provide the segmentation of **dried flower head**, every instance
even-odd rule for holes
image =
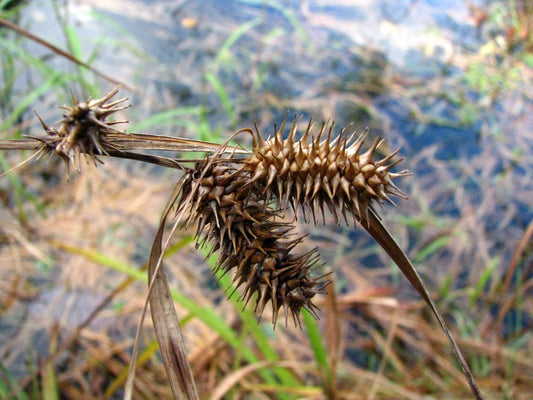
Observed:
[[[68,164],[73,163],[76,169],[79,169],[80,157],[83,153],[86,159],[97,160],[97,155],[103,155],[110,146],[106,141],[106,133],[119,132],[113,126],[127,121],[105,121],[111,114],[129,107],[123,104],[128,98],[123,98],[112,102],[108,101],[119,92],[117,87],[102,98],[85,102],[78,102],[72,107],[62,107],[66,112],[60,126],[59,130],[49,127],[39,118],[43,127],[50,137],[46,141],[47,145],[65,160]]]
[[[218,251],[219,255],[217,267],[225,272],[235,270],[234,280],[237,287],[243,287],[241,298],[247,303],[256,294],[255,312],[261,315],[266,305],[271,302],[273,313],[273,323],[275,324],[281,307],[283,306],[286,320],[289,312],[298,324],[300,308],[304,308],[314,314],[316,307],[310,300],[328,283],[321,277],[312,277],[311,272],[318,259],[315,250],[299,254],[293,254],[293,249],[303,238],[289,239],[290,231],[294,228],[291,224],[281,220],[278,211],[270,207],[263,195],[248,184],[251,177],[249,171],[243,169],[241,164],[217,156],[188,170],[180,182],[181,197],[178,203],[178,213],[187,214],[186,224],[197,223],[197,245],[210,241],[212,245],[211,251]]]
[[[394,195],[405,198],[404,194],[393,184],[392,179],[409,174],[407,170],[395,173],[390,171],[401,159],[391,163],[391,159],[397,155],[398,150],[380,160],[373,160],[376,150],[383,141],[379,136],[365,152],[360,152],[368,133],[367,130],[357,137],[346,128],[342,129],[337,137],[332,138],[334,124],[322,124],[316,136],[311,135],[313,124],[312,119],[300,139],[296,140],[298,125],[295,117],[286,139],[282,139],[286,119],[271,139],[264,141],[256,128],[253,137],[253,155],[245,160],[245,169],[253,173],[251,181],[264,188],[268,197],[275,199],[280,209],[285,209],[289,203],[293,209],[302,208],[306,220],[306,212],[310,211],[316,224],[318,211],[324,216],[324,206],[328,208],[338,224],[341,214],[348,224],[348,213],[357,221],[367,214],[375,202],[381,203],[385,201],[394,204],[389,195]]]

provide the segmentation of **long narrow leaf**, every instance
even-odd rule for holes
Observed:
[[[233,106],[226,90],[223,85],[220,81],[215,75],[211,73],[207,73],[205,76],[207,81],[211,84],[217,93],[221,102],[226,113],[230,119],[232,124],[236,124],[236,118],[233,110]]]
[[[307,334],[312,348],[317,366],[322,376],[324,392],[328,395],[328,398],[335,398],[334,389],[334,381],[332,368],[328,360],[328,356],[326,347],[324,343],[316,320],[309,311],[303,309],[303,319],[307,330]]]
[[[421,278],[408,258],[395,241],[376,215],[371,211],[368,215],[368,220],[365,216],[361,218],[361,224],[376,241],[389,255],[398,266],[407,279],[425,301],[430,308],[448,339],[462,369],[472,392],[477,400],[482,400],[482,396],[479,388],[468,365],[465,360],[463,355],[453,336],[447,326],[445,321],[438,311],[435,304],[431,298],[428,291]]]
[[[178,319],[162,262],[163,246],[163,235],[167,216],[171,209],[167,206],[154,241],[149,261],[149,281],[151,288],[149,295],[151,312],[153,322],[163,360],[175,399],[199,399],[180,328]]]

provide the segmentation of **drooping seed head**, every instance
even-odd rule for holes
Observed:
[[[322,277],[312,277],[311,273],[318,260],[315,250],[301,254],[295,254],[293,249],[303,238],[290,239],[290,232],[293,228],[292,224],[280,219],[280,212],[270,206],[270,201],[248,184],[251,179],[250,171],[243,169],[243,164],[234,162],[230,159],[218,159],[199,164],[185,173],[180,182],[181,197],[178,202],[177,212],[186,215],[185,224],[196,224],[196,234],[197,246],[211,242],[211,251],[219,254],[216,268],[225,272],[234,271],[234,281],[237,288],[242,288],[241,297],[246,304],[255,296],[256,300],[254,311],[261,316],[267,304],[271,303],[273,314],[273,324],[277,321],[279,311],[283,306],[286,321],[290,312],[296,324],[299,323],[299,313],[302,307],[317,315],[311,299],[328,284]]]

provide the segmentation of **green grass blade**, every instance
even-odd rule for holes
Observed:
[[[44,367],[42,375],[42,400],[59,400],[58,389],[56,377],[53,364],[49,363]]]
[[[244,302],[240,300],[237,293],[233,293],[230,299],[236,309],[240,311],[240,314],[246,328],[254,339],[255,342],[265,359],[269,361],[276,361],[280,359],[278,354],[271,345],[265,332],[258,323],[256,316],[248,309],[244,308]],[[232,279],[227,274],[223,275],[223,271],[219,271],[215,274],[218,280],[225,293],[232,293],[235,289],[232,283]]]
[[[413,259],[413,263],[419,263],[427,257],[440,249],[445,247],[449,242],[451,238],[450,236],[442,236],[431,242],[420,250]]]
[[[99,39],[99,43],[103,43],[112,47],[124,49],[128,50],[133,56],[142,60],[148,63],[156,63],[157,61],[154,57],[145,51],[138,43],[129,30],[119,23],[112,17],[104,14],[96,10],[92,10],[87,12],[89,16],[103,26],[106,26],[113,30],[117,33],[117,38],[111,36],[107,36]]]
[[[64,27],[65,33],[71,52],[72,56],[80,60],[83,58],[82,46],[76,31],[72,25],[68,25]]]
[[[31,400],[19,386],[17,382],[0,360],[0,399],[13,400]],[[8,397],[11,393],[12,397]]]
[[[63,98],[62,93],[69,93],[68,98],[70,98],[70,88],[67,87],[67,83],[77,80],[76,76],[60,71],[49,66],[43,59],[36,57],[24,50],[19,41],[4,40],[0,40],[0,47],[6,50],[5,52],[23,64],[16,66],[16,71],[19,75],[28,68],[41,74],[45,82],[38,88],[31,92],[28,96],[33,97],[30,103],[36,100],[34,93],[41,90],[44,85],[48,85],[48,82],[52,81],[55,83],[46,90],[53,90],[57,93],[58,99]],[[17,99],[16,101],[19,110],[29,105],[26,99],[21,101]],[[1,124],[3,127],[12,125],[13,122]]]
[[[469,298],[469,307],[473,306],[478,298],[485,292],[485,288],[487,284],[492,277],[496,268],[500,263],[499,256],[492,259],[490,264],[482,273],[479,279],[476,284],[475,288],[472,289]]]
[[[328,360],[328,355],[316,320],[305,308],[302,312],[303,320],[307,330],[307,333],[317,366],[325,382],[325,386],[329,387],[333,387],[333,376],[331,367]]]
[[[208,111],[206,107],[202,107],[200,118],[200,123],[198,126],[197,134],[197,138],[200,140],[216,143],[221,143],[220,131],[211,129],[208,117]]]
[[[82,44],[76,31],[72,25],[67,25],[64,29],[67,41],[71,50],[72,56],[76,59],[83,60]],[[78,80],[85,90],[89,93],[92,98],[97,98],[99,94],[99,88],[95,85],[90,84],[87,77],[87,69],[77,63],[76,67],[78,72]],[[90,64],[90,60],[86,63]]]
[[[233,108],[233,106],[227,92],[222,84],[218,78],[214,74],[210,73],[206,73],[205,77],[207,81],[211,84],[217,93],[218,96],[226,113],[230,119],[232,125],[236,125],[237,121]]]
[[[4,123],[0,125],[0,130],[4,130],[14,125],[19,119],[23,112],[25,112],[31,104],[34,104],[37,99],[44,94],[50,91],[50,89],[56,85],[61,79],[61,73],[57,72],[51,76],[41,85],[28,94],[24,98],[17,101],[17,105],[11,114]]]
[[[15,0],[4,0],[0,1],[0,10],[3,11],[4,9],[5,8],[13,2]]]
[[[256,18],[241,25],[227,38],[220,48],[215,59],[215,64],[220,65],[225,62],[225,58],[226,59],[230,53],[230,48],[247,32],[251,30],[257,26],[261,21],[262,19]]]
[[[186,117],[194,117],[199,118],[202,111],[202,107],[198,107],[181,107],[164,111],[154,114],[140,122],[130,125],[130,131],[137,132],[154,129],[157,127],[171,127],[175,126],[196,127],[198,123],[197,122],[193,123],[183,118]]]
[[[129,368],[126,366],[123,370],[113,381],[107,388],[103,396],[104,399],[108,399],[118,390],[122,387],[127,378]],[[149,362],[157,351],[159,347],[158,342],[155,340],[149,344],[145,347],[143,351],[138,358],[136,363],[135,368],[139,368]]]
[[[44,208],[37,198],[30,193],[25,187],[23,183],[19,180],[15,174],[11,173],[7,173],[6,176],[13,188],[13,193],[15,198],[15,202],[18,210],[18,215],[22,220],[26,220],[26,212],[24,208],[24,203],[29,200],[35,207],[38,212],[43,212]],[[0,154],[0,166],[4,171],[8,171],[11,168],[3,154]]]
[[[280,356],[270,343],[267,330],[261,328],[256,317],[253,312],[246,308],[244,303],[239,297],[235,290],[232,279],[228,274],[224,274],[221,270],[215,274],[219,282],[225,293],[233,293],[229,300],[239,312],[244,325],[245,330],[250,334],[265,360],[272,361],[276,361],[280,360]],[[277,377],[284,387],[293,388],[300,386],[301,382],[288,370],[282,367],[273,367],[271,371],[275,373]],[[271,376],[261,373],[264,380],[271,384],[277,382],[276,378],[273,381]],[[214,269],[216,258],[213,254],[208,260],[208,262],[213,270]],[[281,392],[279,396],[284,399],[287,395]]]
[[[240,2],[257,6],[269,6],[280,12],[283,16],[292,26],[309,51],[312,50],[312,43],[308,35],[300,22],[293,12],[281,2],[274,0],[239,0]]]
[[[2,109],[6,109],[12,107],[13,101],[13,91],[16,80],[17,75],[15,67],[15,58],[7,51],[2,53],[2,62],[0,67],[2,70],[3,80],[3,84],[0,90],[0,101],[2,105]]]

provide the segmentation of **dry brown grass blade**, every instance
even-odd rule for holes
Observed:
[[[51,50],[55,53],[67,59],[72,62],[89,70],[104,79],[116,85],[118,85],[130,91],[138,93],[138,91],[129,85],[123,83],[99,71],[83,61],[77,59],[68,53],[54,45],[37,36],[13,23],[2,18],[0,18],[0,23],[8,28],[29,39]]]
[[[469,367],[461,351],[442,316],[440,314],[421,278],[408,258],[398,245],[373,211],[370,211],[367,216],[361,216],[361,224],[376,241],[388,254],[398,266],[407,279],[425,301],[430,308],[448,339],[466,378],[472,392],[476,400],[482,400],[483,398],[479,388]]]
[[[395,337],[398,326],[399,319],[400,315],[400,309],[396,308],[394,312],[385,344],[383,351],[382,359],[379,366],[376,376],[376,378],[372,384],[370,392],[368,396],[368,400],[375,400],[378,392],[379,387],[381,382],[384,377],[384,369],[388,359],[391,355],[392,351],[392,344]]]
[[[149,279],[150,287],[149,296],[152,318],[163,360],[175,399],[199,399],[180,328],[177,316],[162,262],[163,246],[163,236],[165,224],[169,213],[172,208],[167,206],[162,218],[159,228],[152,247],[149,262]],[[170,199],[169,205],[174,204],[174,199]]]
[[[222,145],[214,143],[198,140],[147,134],[129,133],[123,133],[111,132],[105,136],[109,142],[118,149],[125,150],[156,150],[186,152],[218,152]],[[224,153],[246,154],[248,151],[241,148],[224,145]]]
[[[6,140],[0,140],[0,149],[5,150],[37,150],[43,147],[44,145],[42,141],[35,139],[8,139]]]
[[[0,149],[5,150],[38,150],[35,153],[17,165],[6,171],[0,174],[0,178],[1,178],[8,173],[16,170],[34,160],[41,158],[46,152],[48,146],[41,141],[33,139],[21,139],[19,140],[0,140]],[[169,168],[179,169],[183,168],[182,163],[191,161],[190,160],[176,159],[154,155],[134,153],[134,152],[112,150],[106,152],[106,154],[95,153],[94,156],[104,156],[127,159],[149,163]]]

